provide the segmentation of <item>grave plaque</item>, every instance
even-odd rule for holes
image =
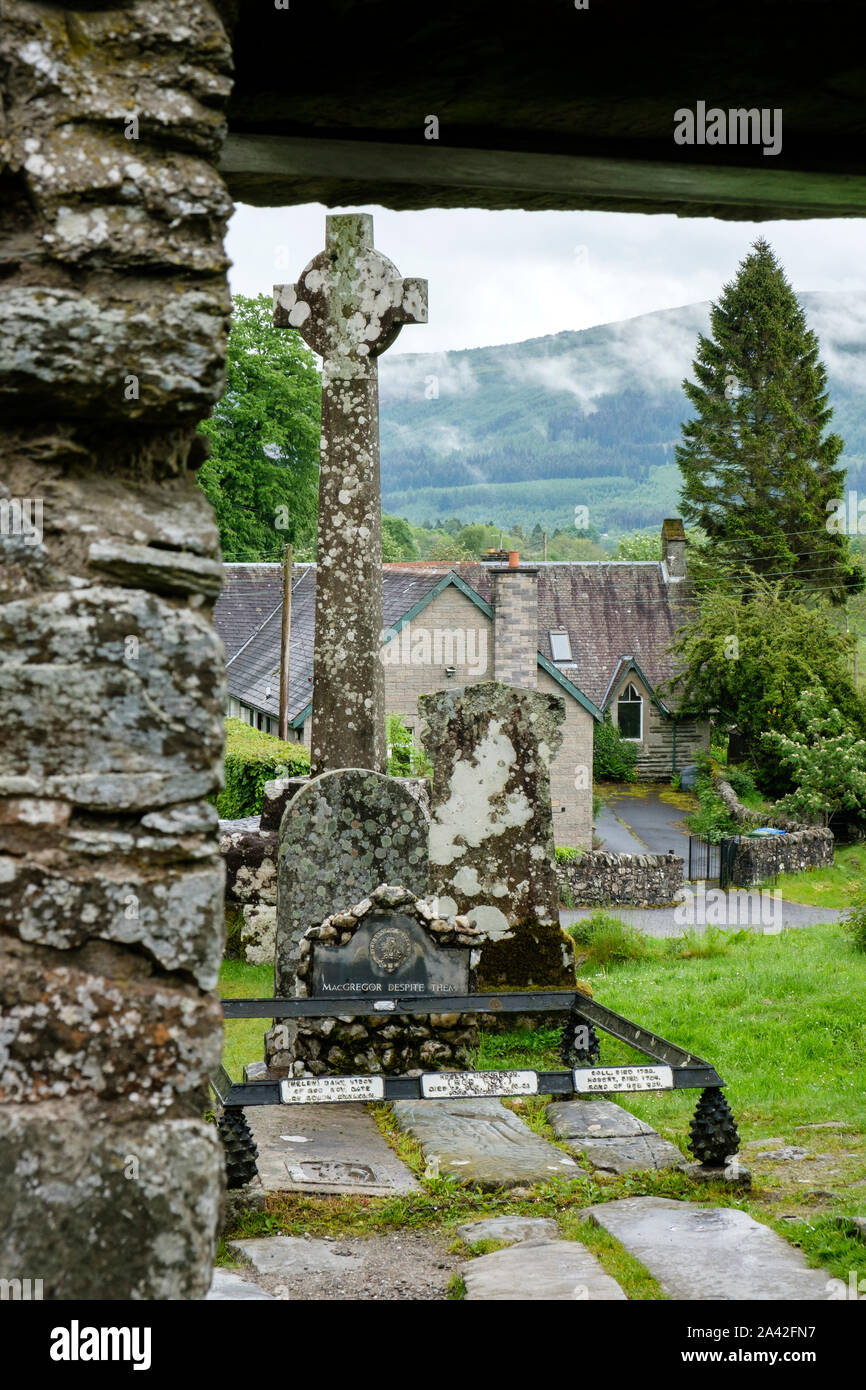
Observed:
[[[367,918],[347,944],[337,947],[315,945],[313,955],[312,992],[315,997],[352,997],[393,994],[464,995],[469,993],[469,952],[440,948],[434,943],[415,918],[399,912],[375,911]]]
[[[643,1091],[673,1089],[673,1073],[670,1066],[599,1067],[574,1070],[574,1088],[577,1093]]]

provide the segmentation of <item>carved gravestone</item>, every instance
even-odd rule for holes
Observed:
[[[294,1075],[397,1074],[444,1065],[462,1067],[470,1064],[471,1052],[478,1044],[475,1016],[448,1013],[448,998],[472,993],[483,935],[463,918],[445,920],[437,917],[429,905],[401,886],[381,885],[362,901],[309,929],[300,945],[296,987],[297,996],[348,1000],[346,1017],[300,1020],[289,1057],[274,1046],[270,1068],[276,1074],[287,1071]],[[387,1012],[387,1000],[416,994],[441,998],[441,1012],[429,1015],[398,1016]],[[384,1007],[381,1013],[348,1017],[351,1001],[360,997],[373,998]],[[271,1030],[277,1044],[282,1024]]]
[[[280,833],[275,961],[275,992],[278,997],[294,996],[300,946],[305,933],[336,911],[347,909],[384,883],[401,883],[418,896],[426,892],[428,819],[424,808],[400,780],[365,769],[349,769],[324,774],[308,782],[286,806]],[[269,1040],[276,1031],[279,1043],[266,1042],[267,1064],[285,1066],[285,1053],[290,1052],[296,1024],[287,1024],[267,1035]]]
[[[429,848],[431,894],[437,895],[442,914],[462,913],[488,937],[479,971],[479,988],[568,987],[574,983],[573,945],[560,929],[548,769],[561,744],[564,704],[557,696],[486,681],[468,688],[420,697],[419,706],[428,726],[423,742],[434,769]]]

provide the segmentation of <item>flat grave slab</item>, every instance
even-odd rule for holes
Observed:
[[[371,1115],[360,1104],[338,1103],[249,1107],[245,1112],[259,1151],[258,1172],[265,1192],[303,1191],[381,1196],[418,1189],[418,1183],[407,1166],[397,1157],[380,1134]]]
[[[205,1297],[205,1301],[276,1301],[267,1293],[256,1284],[242,1277],[237,1273],[221,1267],[215,1267],[212,1285]]]
[[[611,1138],[628,1138],[640,1135],[652,1135],[656,1133],[652,1127],[612,1101],[591,1099],[553,1102],[547,1106],[546,1116],[558,1140],[565,1142],[581,1139],[597,1140]]]
[[[626,1295],[616,1281],[606,1274],[596,1259],[581,1243],[561,1240],[535,1240],[521,1242],[508,1248],[466,1262],[459,1268],[466,1287],[466,1300],[543,1300],[626,1301]]]
[[[579,1149],[595,1170],[618,1173],[685,1167],[687,1160],[675,1145],[662,1137],[649,1125],[613,1102],[604,1100],[573,1100],[548,1104],[546,1114],[557,1138]]]
[[[825,1271],[810,1269],[803,1254],[770,1229],[738,1209],[705,1207],[664,1198],[637,1196],[587,1208],[584,1215],[620,1241],[627,1251],[640,1261],[671,1298],[682,1301],[705,1300],[780,1301],[829,1300],[829,1276]]]
[[[505,1243],[516,1243],[521,1241],[546,1239],[553,1240],[559,1237],[559,1228],[552,1218],[540,1218],[513,1216],[503,1216],[483,1219],[462,1225],[456,1229],[458,1234],[469,1244],[484,1240],[496,1240]]]
[[[566,1180],[586,1176],[572,1159],[533,1132],[495,1097],[423,1101],[396,1101],[392,1110],[398,1125],[419,1141],[428,1164],[437,1159],[442,1175],[453,1175],[466,1185],[476,1184],[488,1189],[537,1183],[557,1178]]]
[[[360,1263],[359,1256],[349,1253],[340,1253],[340,1246],[322,1239],[306,1239],[302,1237],[275,1236],[239,1239],[226,1242],[230,1251],[245,1258],[260,1275],[289,1275],[327,1271],[343,1273],[358,1267]]]

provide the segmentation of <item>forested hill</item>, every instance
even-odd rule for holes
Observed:
[[[492,520],[504,526],[540,523],[550,530],[573,523],[575,506],[588,506],[592,526],[610,533],[655,525],[678,509],[679,473],[672,456],[682,421],[691,411],[680,384],[690,374],[698,332],[708,331],[709,303],[698,303],[575,332],[564,332],[519,343],[437,354],[386,354],[380,362],[383,509],[417,523],[457,515],[463,522]],[[818,337],[830,380],[834,430],[844,438],[849,485],[866,494],[866,294],[806,293],[798,296]]]

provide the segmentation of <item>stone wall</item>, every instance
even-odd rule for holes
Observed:
[[[574,861],[557,865],[560,884],[570,895],[575,907],[616,905],[645,907],[669,905],[676,901],[676,893],[683,885],[683,859],[675,854],[653,855],[633,855],[593,851]]]
[[[46,1299],[199,1299],[210,1285],[224,1160],[216,1131],[201,1118],[209,1102],[206,1079],[221,1057],[222,1026],[215,988],[222,950],[223,867],[217,852],[215,812],[205,799],[221,785],[224,693],[223,649],[212,628],[211,608],[221,582],[218,537],[210,506],[194,480],[206,450],[195,426],[222,393],[229,306],[223,234],[232,205],[217,171],[232,57],[217,9],[201,0],[180,7],[168,0],[75,7],[11,1],[4,6],[0,100],[5,201],[0,359],[3,471],[0,493],[0,602],[2,763],[0,767],[0,1028],[7,1051],[0,1079],[0,1277],[42,1279]]]
[[[784,872],[796,872],[813,867],[832,866],[834,857],[834,838],[831,831],[822,827],[812,827],[776,835],[751,838],[747,836],[733,837],[735,845],[731,880],[736,886],[748,887]]]

